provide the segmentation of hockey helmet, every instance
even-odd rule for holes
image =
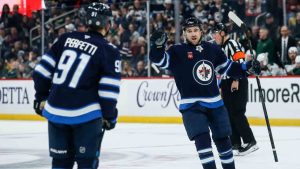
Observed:
[[[94,2],[87,7],[86,12],[86,21],[88,26],[91,27],[96,28],[96,29],[105,27],[111,21],[112,17],[112,13],[111,9],[107,4]]]
[[[214,26],[213,31],[214,32],[219,32],[224,31],[226,35],[228,31],[226,26],[222,23],[218,23]]]
[[[182,25],[184,31],[187,30],[185,29],[189,27],[198,26],[201,30],[201,21],[197,18],[193,16],[194,17],[190,17],[186,19],[185,19]]]

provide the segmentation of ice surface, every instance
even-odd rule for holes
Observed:
[[[202,167],[193,143],[188,140],[184,128],[182,124],[128,124],[122,123],[117,125],[116,129],[105,133],[104,139],[102,145],[102,153],[100,159],[100,168],[107,169],[201,169]],[[23,121],[0,121],[0,169],[43,169],[50,168],[51,160],[48,155],[48,147],[47,122]],[[246,156],[240,157],[235,157],[236,169],[300,169],[300,159],[299,155],[300,149],[300,127],[272,127],[273,137],[274,135],[276,149],[278,154],[279,162],[275,164],[274,160],[267,130],[265,126],[259,127],[256,126],[252,128],[260,149]],[[218,169],[221,169],[220,161],[216,158]]]

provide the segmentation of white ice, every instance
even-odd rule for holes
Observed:
[[[184,128],[182,124],[129,124],[121,123],[117,125],[116,129],[105,133],[100,160],[100,168],[107,169],[201,169],[202,167],[193,143],[188,140]],[[21,121],[0,121],[0,169],[43,169],[50,168],[51,159],[48,155],[48,147],[47,122]],[[300,169],[300,127],[272,127],[272,130],[279,161],[275,164],[267,129],[265,126],[258,127],[252,126],[253,131],[258,143],[260,149],[253,153],[242,157],[235,157],[236,169]],[[214,151],[218,169],[222,168],[218,159],[216,150]]]

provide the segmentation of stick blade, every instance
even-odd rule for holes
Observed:
[[[244,25],[243,21],[233,12],[231,10],[228,14],[228,16],[237,26],[242,27],[242,25]]]

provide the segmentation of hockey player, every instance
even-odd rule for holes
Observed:
[[[233,147],[233,151],[234,155],[245,155],[254,151],[258,149],[255,138],[252,131],[250,127],[246,115],[245,117],[248,94],[248,78],[234,78],[227,76],[223,76],[221,82],[222,97],[224,101],[225,106],[229,114],[231,125],[232,131],[231,140]],[[229,60],[241,63],[245,61],[245,54],[244,49],[239,42],[234,40],[229,37],[229,33],[226,27],[223,23],[218,23],[213,30],[213,36],[217,44],[221,45],[222,48]],[[244,145],[242,145],[241,138],[243,141]]]
[[[49,143],[49,151],[52,158],[52,168],[72,168],[75,161],[79,169],[96,169],[99,163],[98,158],[100,154],[100,147],[103,135],[102,128],[109,130],[115,128],[117,117],[117,111],[116,106],[120,85],[120,79],[121,63],[118,49],[107,42],[104,38],[107,34],[111,25],[112,11],[108,5],[100,3],[93,3],[87,7],[86,14],[88,32],[75,32],[63,34],[53,45],[49,51],[43,55],[41,61],[35,68],[33,76],[35,90],[36,90],[34,106],[36,113],[45,117],[48,121]]]
[[[217,83],[216,74],[221,74],[236,77],[245,77],[247,71],[256,74],[260,74],[260,67],[258,61],[252,61],[241,64],[233,62],[227,58],[221,48],[217,45],[207,42],[201,40],[202,33],[200,21],[196,17],[186,18],[183,24],[183,35],[186,39],[186,43],[178,44],[172,46],[165,52],[165,46],[167,39],[166,33],[159,31],[154,32],[150,39],[151,43],[150,58],[154,64],[162,68],[169,69],[173,73],[176,84],[181,96],[179,111],[182,113],[183,121],[189,139],[195,141],[195,145],[204,169],[216,169],[216,166],[213,154],[211,142],[210,131],[211,130],[213,139],[217,147],[223,168],[224,169],[234,169],[235,167],[232,151],[232,146],[229,137],[231,134],[231,129],[228,115],[219,92],[219,88]]]

